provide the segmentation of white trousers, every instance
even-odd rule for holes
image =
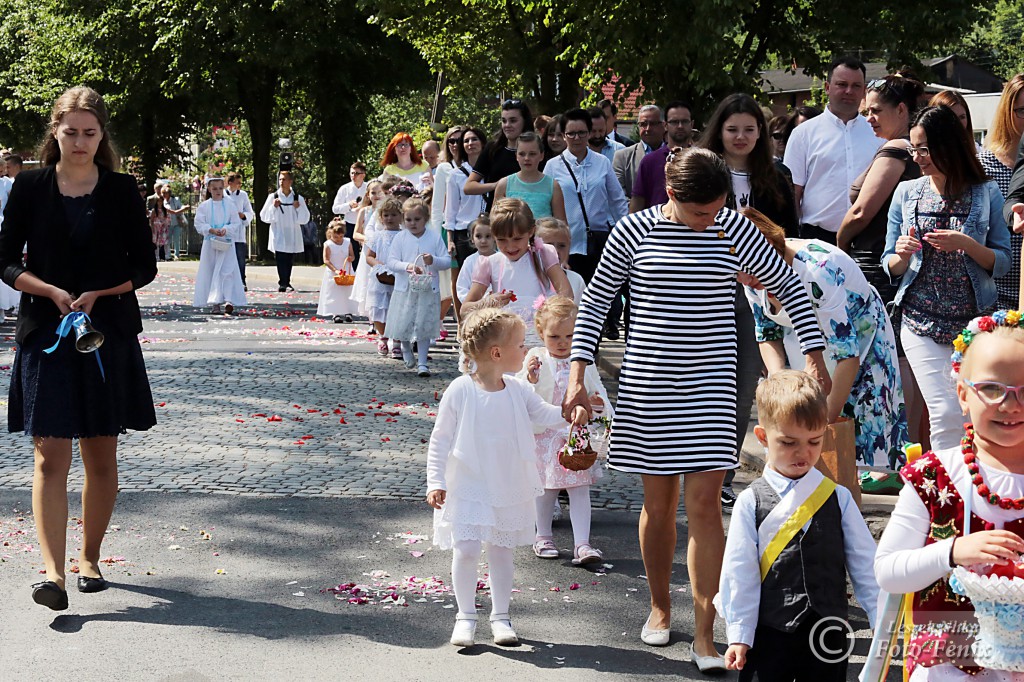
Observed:
[[[953,351],[952,346],[941,345],[932,338],[916,335],[904,325],[901,330],[901,341],[929,414],[930,438],[932,451],[957,447],[963,435],[963,425],[966,421],[956,393],[955,382],[951,376],[950,357]]]

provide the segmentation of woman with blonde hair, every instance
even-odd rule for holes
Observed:
[[[1011,179],[1018,155],[1018,150],[1024,129],[1024,74],[1017,74],[1006,83],[995,112],[990,129],[985,139],[984,148],[979,154],[979,159],[989,178],[995,181],[1004,197],[1009,197]],[[1010,236],[1011,250],[1011,267],[1006,275],[995,279],[998,296],[998,308],[1018,310],[1022,247],[1024,247],[1024,236],[1011,230]]]
[[[66,588],[67,480],[72,458],[72,441],[77,438],[85,471],[82,545],[78,560],[78,591],[89,594],[107,588],[99,566],[101,546],[118,492],[117,457],[118,436],[128,429],[144,432],[156,424],[152,396],[137,335],[143,330],[135,290],[151,283],[157,273],[151,230],[135,178],[115,171],[121,166],[107,132],[108,114],[101,95],[87,87],[75,87],[64,92],[54,103],[49,126],[38,154],[41,168],[21,173],[10,194],[0,239],[0,270],[5,283],[24,293],[15,336],[16,348],[8,407],[8,430],[27,432],[34,440],[33,512],[46,578],[32,586],[33,601],[56,611],[69,607]],[[76,351],[77,328],[68,341],[62,335],[89,321],[103,336],[102,347],[86,353]],[[22,254],[27,245],[27,259],[23,265]]]

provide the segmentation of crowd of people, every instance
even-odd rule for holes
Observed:
[[[813,668],[813,679],[845,679],[846,663],[816,661],[807,635],[821,617],[847,617],[846,572],[873,626],[879,589],[915,593],[915,624],[946,608],[933,589],[957,565],[1016,561],[1024,542],[1012,532],[1024,503],[1024,342],[1020,322],[1020,234],[1024,227],[1024,165],[1018,159],[1024,119],[1024,76],[1007,83],[985,149],[975,145],[966,104],[946,92],[921,107],[925,87],[907,72],[867,81],[863,63],[842,57],[828,69],[826,108],[771,118],[745,93],[723,98],[695,139],[692,107],[681,101],[639,109],[636,143],[618,134],[614,104],[535,118],[524,100],[505,100],[497,134],[459,125],[419,151],[408,133],[396,133],[380,160],[380,174],[356,162],[333,204],[337,216],[328,227],[318,314],[346,323],[361,315],[371,323],[378,352],[430,377],[428,349],[447,336],[441,321],[454,312],[463,373],[442,396],[427,455],[427,501],[434,509],[434,543],[453,552],[452,581],[458,608],[451,644],[475,643],[477,564],[486,550],[490,576],[492,635],[499,646],[519,641],[510,619],[514,547],[528,545],[539,560],[561,557],[551,526],[562,489],[569,495],[573,565],[600,563],[604,553],[592,545],[589,488],[602,476],[600,461],[570,470],[562,456],[578,451],[587,425],[611,423],[608,467],[641,476],[644,496],[638,536],[650,593],[650,611],[639,636],[650,647],[671,642],[671,590],[680,497],[684,497],[694,624],[690,657],[703,673],[739,668],[742,679],[791,679]],[[38,169],[17,182],[4,199],[0,268],[5,284],[24,293],[9,407],[10,427],[36,436],[35,514],[48,579],[33,586],[33,599],[53,609],[67,608],[63,561],[70,439],[80,438],[89,484],[78,590],[89,593],[107,587],[96,562],[116,490],[116,434],[155,423],[137,334],[142,325],[133,291],[151,281],[173,207],[143,200],[110,148],[102,99],[88,88],[75,88],[57,100]],[[256,216],[236,177],[207,179],[209,197],[196,208],[195,229],[203,236],[195,305],[230,308],[245,303],[243,229]],[[849,492],[814,469],[829,424],[852,419],[863,490],[899,492],[899,502],[877,550]],[[285,170],[263,207],[282,292],[287,290],[309,208]],[[104,366],[63,346],[43,352],[65,315],[90,314],[108,335]],[[766,470],[738,499],[729,486],[755,399]],[[971,658],[907,657],[911,679],[960,679],[979,670]],[[626,341],[614,406],[593,367],[599,344],[625,333]],[[713,643],[716,613],[725,618],[730,647],[723,658]],[[903,447],[917,440],[931,452],[907,465]],[[115,233],[131,237],[128,248],[107,248]],[[67,249],[97,254],[96,259],[71,259]],[[735,514],[726,540],[722,508]]]

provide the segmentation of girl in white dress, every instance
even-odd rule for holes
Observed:
[[[533,547],[535,555],[543,559],[557,559],[559,555],[552,532],[553,513],[561,490],[567,490],[574,539],[573,564],[582,565],[601,561],[603,554],[590,545],[591,512],[589,487],[602,476],[601,464],[596,462],[589,469],[578,471],[566,469],[557,459],[566,442],[568,430],[558,426],[547,428],[535,428],[536,460],[545,493],[535,498],[537,534]],[[536,312],[535,326],[544,345],[528,352],[525,366],[518,376],[531,384],[534,391],[550,404],[560,406],[567,387],[573,331],[578,309],[571,299],[559,295],[547,299]],[[584,380],[595,414],[611,416],[611,405],[594,363],[587,367]]]
[[[244,230],[244,223],[240,218],[235,204],[224,196],[225,185],[223,178],[211,178],[206,185],[210,196],[197,207],[194,222],[195,230],[204,237],[201,249],[200,262],[196,277],[193,303],[194,307],[212,306],[212,313],[219,313],[221,304],[225,304],[224,312],[231,314],[236,306],[245,304],[247,300],[235,252],[234,242]]]
[[[520,199],[505,198],[495,202],[490,214],[491,228],[499,253],[478,260],[472,278],[473,284],[462,308],[467,313],[482,307],[503,307],[519,315],[527,325],[527,343],[529,347],[542,345],[533,328],[534,311],[549,296],[556,294],[572,298],[572,290],[555,250],[535,237],[536,228],[533,215],[528,205]],[[484,298],[488,287],[494,292]]]
[[[357,311],[356,303],[350,296],[352,285],[341,285],[336,283],[335,276],[341,274],[352,274],[352,263],[354,256],[351,240],[345,237],[345,224],[341,218],[334,218],[326,231],[327,240],[324,245],[323,258],[325,269],[321,285],[317,316],[332,316],[335,323],[352,322],[352,317]]]
[[[367,262],[371,267],[368,279],[366,300],[368,317],[380,337],[377,344],[378,353],[383,356],[388,356],[388,338],[384,335],[395,279],[394,273],[388,270],[386,264],[387,249],[400,230],[402,215],[402,201],[393,197],[389,197],[380,202],[377,211],[378,226],[365,250]],[[401,344],[393,343],[391,350],[391,358],[402,359]]]
[[[469,227],[469,235],[473,245],[477,249],[461,263],[456,285],[456,293],[461,306],[461,301],[468,296],[472,283],[472,274],[478,259],[488,257],[496,252],[495,243],[491,235],[489,218],[485,213],[472,222]],[[491,293],[488,288],[484,294]]]
[[[459,610],[450,643],[461,647],[473,645],[477,617],[475,605],[478,567],[482,549],[486,546],[492,602],[490,621],[495,645],[513,645],[519,643],[508,614],[513,582],[513,551],[516,546],[531,545],[534,537],[534,498],[543,492],[535,460],[532,425],[568,427],[559,408],[543,401],[525,382],[510,376],[522,368],[525,355],[525,326],[519,316],[490,307],[465,318],[460,334],[464,375],[453,381],[442,397],[429,446],[427,460],[427,503],[434,507],[433,543],[442,549],[453,549],[452,582]],[[581,424],[586,420],[586,412],[577,409],[572,416]]]
[[[427,356],[430,344],[437,337],[440,326],[440,313],[439,272],[448,275],[451,259],[441,234],[428,228],[430,213],[429,205],[423,200],[413,198],[403,204],[404,228],[388,248],[386,259],[387,268],[395,274],[395,283],[384,336],[400,343],[405,364],[410,369],[416,367],[419,377],[430,377]],[[426,286],[418,285],[413,280],[422,275],[430,275]],[[413,357],[412,341],[417,341],[417,358]]]
[[[363,315],[367,315],[367,287],[370,275],[371,266],[367,263],[366,254],[374,233],[377,228],[376,211],[379,204],[384,197],[381,181],[374,180],[368,183],[362,203],[358,209],[352,239],[360,244],[362,248],[355,273],[356,279],[351,292],[351,297],[357,304],[358,312]]]

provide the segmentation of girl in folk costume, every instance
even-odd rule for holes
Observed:
[[[557,426],[548,428],[535,428],[537,463],[545,494],[536,497],[537,534],[533,549],[537,557],[544,559],[558,559],[559,553],[554,543],[552,528],[553,515],[560,490],[567,490],[575,545],[572,563],[579,565],[600,562],[602,553],[590,545],[591,510],[590,503],[590,487],[602,474],[600,464],[596,462],[588,469],[580,471],[569,470],[559,463],[558,456],[566,444],[567,430]],[[550,404],[561,405],[567,385],[573,330],[578,309],[571,299],[559,295],[547,299],[537,310],[534,323],[544,345],[528,351],[525,368],[517,375],[531,384],[535,392]],[[611,415],[611,406],[595,365],[590,364],[584,379],[596,415]]]
[[[377,208],[385,196],[380,181],[376,180],[367,183],[363,199],[357,210],[352,240],[361,246],[358,263],[355,273],[356,279],[352,289],[351,296],[356,303],[361,314],[367,314],[367,290],[371,267],[367,262],[366,252],[377,228],[376,213]]]
[[[490,621],[495,645],[515,645],[519,641],[508,616],[513,580],[513,551],[516,546],[532,544],[534,533],[534,498],[543,492],[535,460],[531,425],[568,427],[558,407],[546,403],[524,382],[509,375],[521,370],[526,352],[524,343],[525,327],[520,317],[491,307],[466,316],[460,334],[464,371],[472,371],[453,381],[442,397],[427,454],[427,502],[434,508],[433,543],[442,549],[453,549],[452,583],[459,609],[450,643],[456,647],[473,646],[476,627],[477,568],[482,548],[486,547],[492,602]],[[578,425],[586,422],[585,410],[577,410],[572,414]]]
[[[196,231],[204,238],[201,250],[199,267],[196,277],[193,306],[200,307],[211,305],[214,313],[219,313],[221,304],[225,304],[225,313],[231,314],[235,306],[246,304],[246,298],[233,245],[234,239],[244,227],[233,202],[224,196],[224,182],[222,178],[211,178],[207,185],[210,196],[197,207],[194,223]]]
[[[402,218],[402,202],[396,198],[390,197],[380,203],[377,210],[377,227],[371,240],[367,242],[366,259],[371,268],[367,288],[367,314],[376,331],[380,336],[377,345],[378,354],[388,356],[388,338],[384,336],[388,311],[396,279],[394,274],[387,269],[385,259],[387,250],[394,238],[399,234]],[[391,350],[391,358],[403,359],[400,343],[393,343]]]
[[[268,195],[260,215],[261,220],[270,225],[268,249],[274,253],[279,279],[278,292],[294,291],[290,281],[295,253],[305,253],[301,227],[310,221],[310,214],[305,199],[293,190],[293,178],[290,171],[281,171],[279,175],[280,189]]]
[[[499,253],[478,260],[473,275],[473,284],[462,308],[467,313],[482,307],[504,307],[520,316],[528,326],[527,342],[530,347],[541,345],[540,340],[532,329],[535,310],[547,296],[556,294],[572,298],[572,290],[555,250],[535,237],[536,227],[532,212],[526,203],[519,199],[505,198],[495,202],[491,215],[491,232],[496,242]],[[494,292],[484,298],[488,287]]]
[[[989,316],[976,317],[955,340],[952,364],[959,404],[970,420],[960,446],[927,453],[900,471],[906,482],[878,547],[874,570],[881,588],[891,593],[913,593],[911,617],[914,628],[910,641],[905,644],[906,666],[911,682],[923,680],[1020,680],[1022,674],[981,667],[973,657],[982,655],[984,648],[970,648],[986,642],[974,638],[976,626],[973,602],[951,590],[950,573],[955,566],[996,565],[996,570],[1013,569],[1024,549],[1024,390],[1024,332],[1019,311],[1000,310]],[[1018,654],[1014,663],[1024,665]]]
[[[431,341],[437,337],[440,324],[439,272],[447,275],[451,260],[444,242],[438,232],[426,229],[430,214],[429,204],[419,199],[410,199],[403,205],[405,229],[392,241],[386,256],[387,269],[395,274],[395,285],[384,336],[400,342],[404,362],[409,369],[416,367],[419,377],[430,377],[427,355]],[[413,357],[412,343],[417,340],[417,358]]]
[[[327,238],[323,250],[323,258],[325,269],[321,285],[317,316],[332,316],[335,323],[352,322],[352,317],[357,311],[357,307],[350,295],[352,284],[338,284],[335,277],[339,275],[351,275],[354,252],[350,238],[345,237],[346,226],[342,218],[334,218],[326,231]]]

